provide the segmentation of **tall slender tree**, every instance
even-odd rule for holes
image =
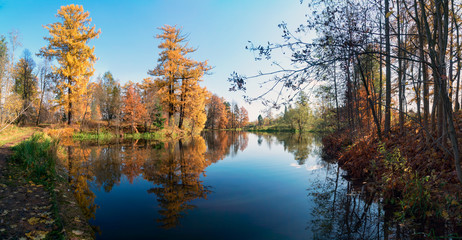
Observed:
[[[178,113],[178,127],[182,130],[185,118],[189,117],[191,123],[196,122],[199,113],[203,112],[205,107],[205,99],[208,97],[205,88],[200,87],[199,83],[202,79],[203,75],[211,69],[206,62],[198,62],[187,57],[187,54],[194,52],[195,49],[188,47],[186,36],[182,34],[181,28],[174,26],[165,25],[161,27],[162,33],[155,37],[162,40],[159,46],[162,51],[159,57],[157,66],[152,70],[147,73],[158,78],[154,79],[155,84],[158,89],[158,93],[160,100],[168,114],[168,122],[171,127],[174,123],[174,114]],[[205,121],[205,117],[199,117]]]
[[[91,19],[88,12],[84,11],[83,6],[71,4],[72,5],[63,6],[59,9],[56,16],[62,21],[43,26],[49,31],[50,37],[43,37],[49,45],[40,49],[39,55],[44,57],[56,59],[60,67],[52,67],[53,73],[58,76],[54,89],[58,97],[57,100],[60,106],[64,107],[67,112],[67,121],[70,125],[73,120],[73,114],[78,104],[86,93],[87,86],[89,79],[94,73],[93,65],[97,59],[94,53],[94,47],[87,46],[90,40],[99,36],[101,30],[95,30],[95,26],[91,26]]]
[[[177,111],[179,103],[178,95],[180,86],[181,72],[184,67],[185,54],[195,51],[191,48],[187,47],[186,40],[186,36],[183,35],[180,29],[174,26],[165,25],[159,29],[163,32],[155,37],[162,40],[158,47],[162,50],[158,59],[158,65],[153,70],[149,70],[148,74],[159,78],[154,80],[159,90],[160,99],[168,114],[168,118],[167,120],[169,125],[173,125],[173,116]]]
[[[14,83],[14,92],[20,95],[23,100],[23,111],[26,113],[21,115],[20,121],[24,123],[26,117],[30,119],[33,112],[30,107],[33,101],[36,97],[37,91],[37,78],[34,71],[36,65],[31,55],[30,51],[26,49],[22,58],[18,61],[16,65],[13,73]]]

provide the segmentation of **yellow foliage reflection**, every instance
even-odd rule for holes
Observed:
[[[120,184],[123,174],[126,178],[131,185],[136,177],[142,176],[145,180],[152,182],[155,186],[147,191],[155,195],[160,208],[159,212],[160,216],[158,220],[163,228],[171,228],[177,226],[181,217],[194,207],[190,202],[196,199],[206,199],[210,191],[208,186],[204,186],[200,176],[205,176],[205,169],[211,164],[223,159],[229,155],[235,155],[246,148],[248,143],[247,133],[233,132],[207,132],[204,137],[198,136],[176,142],[154,143],[145,141],[126,143],[116,143],[108,145],[91,145],[68,143],[67,150],[62,162],[69,172],[69,182],[73,189],[76,198],[87,218],[94,218],[95,212],[98,207],[95,203],[95,193],[91,191],[90,186],[109,192],[116,186]]]
[[[200,175],[205,173],[205,168],[211,164],[205,158],[205,153],[207,148],[202,137],[197,136],[187,141],[181,140],[174,144],[167,144],[158,158],[149,162],[150,166],[145,168],[150,171],[143,173],[146,179],[153,182],[156,186],[147,192],[155,194],[160,207],[162,208],[158,213],[162,216],[158,220],[164,228],[171,228],[176,226],[181,218],[187,210],[195,207],[188,203],[195,199],[201,198],[205,199],[210,191],[207,186],[203,186]]]
[[[90,190],[89,183],[92,179],[94,175],[92,169],[91,159],[98,159],[99,152],[97,149],[83,148],[76,148],[69,146],[67,149],[67,159],[68,181],[73,190],[75,197],[85,216],[89,219],[94,218],[94,214],[98,206],[94,202],[95,198],[95,194]]]
[[[244,151],[248,144],[248,137],[246,132],[239,132],[211,131],[205,133],[204,137],[207,143],[207,150],[206,157],[210,162],[214,163],[225,158],[226,156],[230,155],[234,156],[240,151]]]

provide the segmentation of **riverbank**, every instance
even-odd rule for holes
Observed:
[[[139,140],[153,140],[162,142],[176,140],[183,138],[190,137],[190,133],[179,129],[175,127],[167,127],[153,131],[155,129],[140,129],[143,131],[137,132],[133,132],[128,126],[123,126],[119,129],[115,129],[113,126],[107,127],[102,127],[102,125],[98,125],[98,127],[88,127],[82,128],[70,126],[55,126],[44,130],[44,132],[54,137],[62,139],[63,138],[71,138],[77,141],[89,141],[108,142],[116,139]]]
[[[401,134],[398,128],[393,128],[389,136],[380,140],[372,134],[352,139],[355,134],[347,130],[336,132],[323,138],[324,154],[337,159],[340,166],[347,172],[350,179],[363,181],[367,187],[379,192],[384,204],[394,207],[396,220],[402,223],[406,226],[419,224],[425,226],[419,236],[426,238],[430,236],[462,236],[462,194],[461,185],[458,181],[453,160],[447,153],[440,150],[431,144],[431,139],[427,139],[417,124],[407,123],[403,132],[408,134]],[[462,129],[462,121],[458,122],[456,129]],[[462,137],[462,132],[458,131],[458,138]]]
[[[32,131],[21,129],[14,127],[12,131],[3,134],[12,140],[4,140],[5,142],[0,148],[0,200],[2,221],[0,223],[0,239],[93,239],[93,231],[84,217],[67,183],[64,179],[64,171],[56,166],[57,142],[43,134],[39,133],[30,138]]]

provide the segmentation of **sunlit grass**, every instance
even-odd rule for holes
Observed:
[[[295,132],[298,130],[288,127],[289,126],[277,125],[272,125],[268,126],[262,126],[258,127],[248,128],[244,129],[247,131],[264,132]]]
[[[72,137],[74,140],[83,141],[93,141],[100,140],[102,141],[109,140],[117,138],[118,137],[114,134],[109,132],[102,132],[98,133],[90,132],[75,132],[72,136]]]
[[[56,174],[55,167],[55,158],[58,147],[58,142],[47,135],[43,133],[36,133],[30,138],[13,147],[14,154],[13,158],[23,170],[25,175],[31,180],[37,183],[46,184],[53,180]]]
[[[14,172],[24,177],[26,181],[45,186],[45,189],[50,193],[51,201],[51,210],[55,224],[55,229],[47,234],[46,239],[64,239],[63,230],[63,224],[62,219],[59,213],[59,205],[57,200],[56,183],[59,180],[56,168],[56,164],[59,146],[59,140],[48,135],[42,132],[33,134],[29,139],[21,142],[12,148],[14,152],[12,159],[13,160],[9,170],[10,173]],[[19,179],[20,177],[15,177]]]
[[[161,131],[162,132],[157,132],[135,133],[127,133],[122,135],[124,136],[118,136],[115,134],[108,132],[102,132],[98,133],[92,132],[77,132],[72,135],[73,140],[84,141],[107,141],[119,138],[129,139],[133,139],[156,140],[162,140],[165,138],[165,134]]]
[[[125,133],[124,138],[129,139],[137,139],[154,140],[160,140],[164,138],[164,134],[161,132],[149,132],[145,133],[140,133],[126,134]]]
[[[20,127],[13,125],[11,125],[5,129],[1,132],[0,133],[0,146],[2,146],[8,143],[14,143],[31,134],[36,131],[37,131],[37,128],[31,127]]]

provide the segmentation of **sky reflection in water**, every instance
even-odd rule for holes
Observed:
[[[68,179],[75,188],[78,201],[84,208],[90,223],[98,229],[97,239],[302,239],[339,237],[357,227],[353,225],[370,228],[365,236],[356,229],[351,238],[377,237],[379,233],[373,228],[375,223],[360,223],[365,219],[352,219],[350,224],[335,218],[340,213],[345,213],[345,197],[349,196],[349,203],[360,203],[348,213],[363,210],[367,216],[377,214],[377,206],[371,202],[366,204],[360,209],[362,198],[351,198],[352,186],[338,176],[338,167],[321,160],[319,141],[311,134],[258,134],[230,132],[207,132],[202,137],[170,143],[138,142],[87,146],[83,144],[68,148],[68,158],[65,162],[72,177]]]

